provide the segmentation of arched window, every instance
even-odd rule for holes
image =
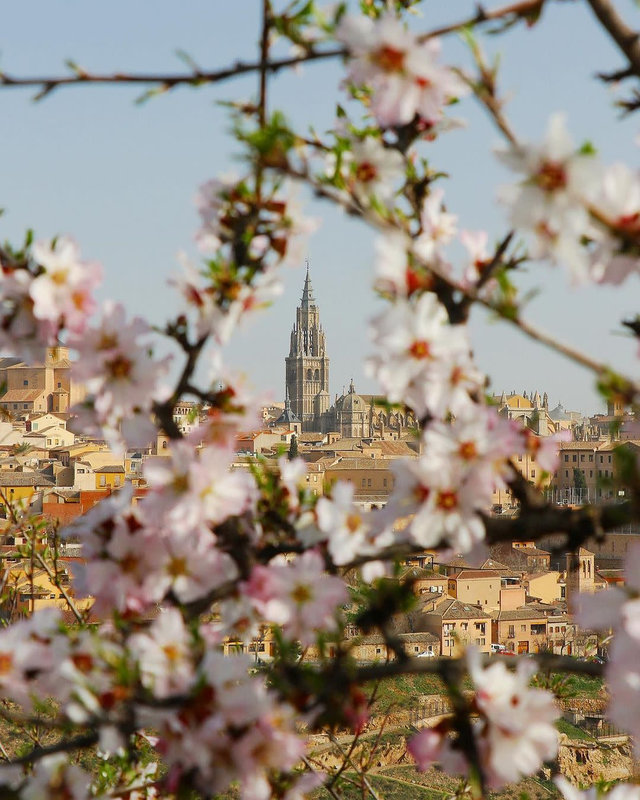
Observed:
[[[312,380],[312,370],[310,369],[308,369],[306,375],[307,380]]]
[[[320,376],[319,369],[316,369],[314,374],[314,378],[316,381],[320,379]]]

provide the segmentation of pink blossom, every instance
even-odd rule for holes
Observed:
[[[421,233],[414,241],[414,250],[421,259],[428,262],[435,258],[443,246],[449,243],[455,237],[457,217],[444,211],[443,206],[444,190],[435,188],[424,200],[420,214]]]
[[[394,15],[388,13],[374,21],[370,17],[345,15],[337,28],[336,36],[347,48],[351,56],[348,77],[352,84],[370,86],[372,90],[371,109],[380,125],[387,126],[410,123],[416,115],[431,123],[437,122],[443,115],[443,108],[451,99],[464,93],[465,88],[461,81],[449,68],[438,65],[439,45],[435,39],[421,44]]]
[[[265,620],[282,625],[285,634],[307,646],[313,643],[320,630],[336,629],[336,609],[348,599],[343,581],[326,573],[323,559],[317,552],[310,550],[288,562],[277,560],[266,566],[258,565],[252,571],[250,579],[244,586],[244,590]]]
[[[20,792],[20,799],[25,800],[48,800],[53,797],[62,797],[69,800],[87,800],[91,795],[90,790],[91,780],[89,774],[76,765],[69,763],[65,753],[56,753],[45,757],[35,763],[33,772]]]
[[[371,328],[372,338],[377,354],[369,360],[369,370],[380,382],[390,402],[408,402],[420,416],[429,410],[425,395],[434,364],[445,362],[459,354],[468,352],[469,348],[465,326],[449,324],[447,313],[434,294],[425,292],[414,302],[399,299],[374,319]]]
[[[73,333],[82,333],[86,326],[88,318],[95,308],[95,302],[92,293],[102,280],[102,269],[99,263],[82,261],[77,244],[68,236],[47,242],[41,241],[34,243],[32,250],[33,256],[37,263],[44,268],[44,272],[36,276],[31,283],[29,292],[34,304],[33,313],[36,318],[57,326],[64,326]]]
[[[567,264],[575,281],[584,281],[588,274],[588,254],[581,244],[581,237],[593,233],[593,227],[585,204],[592,199],[599,180],[599,166],[595,157],[577,152],[567,132],[563,114],[554,114],[550,119],[546,136],[541,145],[516,144],[498,151],[497,155],[503,163],[513,170],[524,174],[525,178],[519,185],[502,190],[502,199],[509,207],[510,219],[516,227],[529,230],[535,235],[536,249],[532,250],[534,257],[550,257],[554,261]]]
[[[151,690],[156,697],[163,698],[186,691],[192,684],[194,677],[191,648],[191,638],[185,626],[180,612],[176,609],[164,609],[146,632],[133,635],[128,642],[130,650],[138,662],[142,684]]]

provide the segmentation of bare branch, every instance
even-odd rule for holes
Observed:
[[[611,0],[587,0],[598,20],[607,31],[629,62],[629,69],[616,72],[618,79],[628,77],[632,74],[640,78],[640,40],[639,33],[630,28],[618,13]]]

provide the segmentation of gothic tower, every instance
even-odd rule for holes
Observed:
[[[289,355],[286,359],[286,388],[292,411],[302,422],[302,431],[321,431],[321,416],[329,407],[329,362],[325,348],[325,335],[319,321],[319,311],[314,298],[307,261],[307,270],[301,302],[296,311],[296,321],[291,334]]]

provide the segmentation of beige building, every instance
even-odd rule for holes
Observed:
[[[525,573],[522,578],[522,583],[526,590],[527,594],[530,598],[535,598],[544,603],[552,604],[562,598],[560,572],[556,571],[541,571],[535,572]]]
[[[460,571],[448,577],[448,585],[447,589],[449,596],[457,599],[464,603],[477,606],[489,611],[499,609],[500,601],[501,579],[497,571],[491,570],[468,570],[460,570]]]
[[[68,348],[63,346],[47,348],[45,363],[29,365],[17,358],[8,358],[0,359],[0,385],[5,386],[6,390],[0,398],[0,405],[15,418],[46,412],[66,413],[73,404],[81,401],[85,395],[84,386],[71,378],[71,365]]]
[[[416,616],[416,621],[421,629],[439,638],[442,656],[449,656],[457,655],[460,648],[469,645],[475,645],[481,652],[490,653],[491,637],[491,617],[479,607],[464,603],[454,598],[446,598],[433,611]]]
[[[492,643],[504,645],[508,651],[519,654],[538,652],[546,647],[547,631],[547,617],[541,612],[524,607],[520,609],[494,612],[492,623]]]
[[[387,460],[381,460],[370,458],[343,458],[329,465],[325,465],[325,479],[328,484],[338,481],[346,481],[354,485],[354,498],[356,501],[372,498],[377,499],[385,503],[394,487],[394,475],[391,469],[391,462]]]

